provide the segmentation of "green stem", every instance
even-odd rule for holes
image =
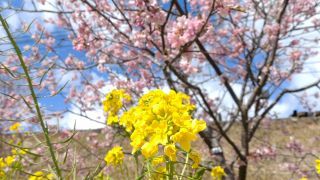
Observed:
[[[151,169],[149,159],[147,162],[147,169],[150,180],[151,178]]]
[[[49,137],[49,133],[47,128],[46,127],[43,119],[35,92],[33,88],[32,80],[31,79],[26,65],[24,62],[21,51],[11,34],[8,27],[7,23],[0,14],[0,20],[4,29],[5,29],[7,35],[16,52],[21,65],[24,71],[28,84],[34,103],[38,119],[39,119],[41,127],[44,133],[47,145],[49,149],[51,157],[53,161],[55,168],[55,170],[59,179],[62,179],[61,171],[59,167],[58,162],[54,153],[54,151]]]
[[[119,166],[122,178],[124,175],[123,164],[120,164]]]
[[[169,180],[173,180],[174,172],[174,165],[172,161],[169,161]]]
[[[139,175],[139,160],[137,155],[135,152],[134,156],[136,167],[136,179]]]
[[[188,163],[189,157],[189,153],[187,153],[186,156],[186,158],[184,166],[180,175],[180,176],[179,180],[182,180],[182,178],[186,169]]]

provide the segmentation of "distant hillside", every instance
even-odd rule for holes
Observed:
[[[252,142],[252,147],[250,151],[249,180],[255,180],[259,179],[264,180],[277,179],[275,180],[299,179],[304,174],[308,175],[309,179],[317,179],[314,168],[315,155],[320,157],[320,117],[293,117],[291,118],[267,121],[263,122]],[[65,142],[60,145],[55,145],[59,152],[66,152],[67,148],[70,155],[75,152],[80,162],[82,158],[87,164],[91,164],[90,167],[84,167],[78,170],[83,175],[95,169],[97,165],[102,162],[106,152],[111,147],[107,143],[112,137],[108,137],[105,129],[98,129],[96,130],[85,130],[77,131],[75,135],[67,142],[64,141],[72,136],[72,132],[59,132],[52,135],[52,142]],[[36,149],[44,140],[42,133],[31,134],[27,132],[22,134],[1,134],[0,155],[3,156],[10,152],[9,146],[2,141],[8,142],[13,138],[17,143],[17,139],[24,139],[23,147],[33,147],[32,153],[37,153]],[[241,125],[235,124],[228,133],[240,145],[240,131]],[[205,144],[201,141],[197,143],[198,149],[202,149],[203,159],[208,160],[214,160],[214,157],[210,156]],[[123,140],[120,134],[112,139],[115,144],[120,144],[126,148],[128,154],[130,154],[130,149],[128,145],[128,141]],[[228,161],[234,159],[234,155],[225,141],[222,141],[222,146]],[[47,162],[39,162],[30,168],[37,169],[43,165],[47,166]],[[116,171],[111,171],[113,177],[123,177]],[[66,162],[64,165],[67,170],[69,166],[72,166],[72,162]],[[134,160],[129,157],[128,161],[132,162],[129,168],[134,166]],[[65,158],[65,154],[60,154],[61,159]],[[237,166],[237,160],[235,160],[234,168]],[[39,154],[45,156],[45,154]]]

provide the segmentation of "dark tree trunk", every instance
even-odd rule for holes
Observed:
[[[240,165],[239,170],[239,175],[238,179],[241,180],[245,180],[247,176],[247,169],[248,165],[247,167],[247,162],[244,162],[244,163]]]
[[[222,149],[219,142],[219,136],[217,132],[213,132],[215,131],[211,128],[209,126],[208,129],[202,132],[200,132],[200,135],[208,147],[210,151],[210,153],[214,158],[215,161],[219,163],[218,164],[224,167],[225,172],[227,175],[228,176],[224,177],[224,180],[234,180],[234,174],[232,168],[229,167],[226,163],[225,157]]]
[[[247,158],[249,154],[249,132],[248,115],[248,111],[244,108],[242,114],[242,121],[241,119],[242,124],[241,141],[241,146],[243,153],[242,151],[243,156],[240,159],[239,167],[238,172],[238,179],[241,180],[245,180],[247,176],[248,159]]]

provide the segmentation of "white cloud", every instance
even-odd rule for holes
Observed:
[[[279,118],[285,118],[292,115],[293,111],[297,109],[298,109],[299,103],[298,99],[292,95],[286,95],[279,103],[274,106],[274,108],[269,112],[273,115],[275,115]]]
[[[35,20],[41,22],[46,29],[47,31],[51,32],[55,31],[56,27],[55,25],[47,23],[43,23],[45,19],[54,19],[58,16],[54,13],[45,12],[37,13],[36,13],[17,11],[12,10],[8,9],[4,9],[3,14],[7,18],[8,16],[7,21],[12,31],[15,31],[21,28],[22,23],[24,23],[29,24]],[[20,3],[23,4],[25,10],[35,10],[34,5],[36,6],[37,10],[41,11],[42,10],[55,10],[54,6],[57,2],[57,0],[47,0],[47,3],[43,4],[37,1],[28,0],[24,0],[24,1]],[[1,7],[7,7],[11,1],[7,0],[2,2],[1,3]],[[0,29],[0,35],[4,35],[3,34]],[[21,8],[19,7],[14,7],[17,8]]]
[[[102,108],[98,106],[95,107],[93,111],[87,111],[84,113],[80,111],[80,109],[75,106],[71,106],[70,111],[75,112],[73,113],[69,112],[65,114],[64,118],[61,120],[61,124],[66,128],[71,129],[75,127],[75,129],[79,130],[80,129],[93,129],[102,128],[106,126],[105,123],[105,119]]]
[[[76,104],[71,106],[69,109],[71,112],[66,113],[61,121],[62,126],[65,128],[72,129],[75,127],[75,129],[93,129],[102,128],[106,126],[105,124],[106,120],[101,106],[97,105],[96,105],[92,108],[95,110],[85,111],[85,112],[79,109],[80,105]],[[72,79],[74,75],[74,73],[68,73],[60,82],[61,85],[68,81]],[[92,79],[91,83],[95,83],[101,80],[103,80],[103,78],[99,76],[95,73],[91,73]],[[101,90],[102,93],[106,93],[110,91],[113,87],[110,83],[107,83]],[[71,82],[75,84],[72,85],[78,86],[81,85],[80,80],[75,81],[77,82]],[[69,89],[64,90],[67,92],[68,90]]]

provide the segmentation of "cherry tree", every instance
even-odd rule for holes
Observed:
[[[64,58],[57,54],[60,40],[54,34],[47,31],[41,23],[36,23],[36,30],[30,34],[34,40],[40,43],[50,54],[43,62],[37,48],[32,49],[31,60],[42,61],[38,72],[46,75],[40,87],[49,90],[52,94],[61,93],[67,103],[71,103],[80,110],[80,115],[96,122],[84,112],[94,110],[99,106],[106,87],[125,89],[137,98],[147,90],[157,88],[173,89],[190,95],[199,108],[193,116],[207,120],[208,128],[201,136],[218,164],[222,165],[230,178],[246,179],[250,153],[250,144],[261,123],[275,117],[274,108],[288,95],[300,96],[302,92],[318,87],[320,79],[315,78],[299,84],[293,82],[304,70],[304,66],[317,55],[320,21],[318,0],[287,0],[267,1],[247,0],[243,1],[225,0],[132,0],[128,1],[100,0],[62,0],[50,1],[43,0],[34,2],[34,6],[17,8],[9,5],[5,8],[26,13],[44,13],[55,14],[54,18],[44,19],[47,24],[54,24],[66,32],[74,50],[84,53],[86,57],[81,57],[71,54]],[[59,92],[60,80],[65,76],[72,76],[72,82],[80,81],[81,83],[69,83],[67,90]],[[241,136],[237,139],[230,137],[229,130],[236,125],[241,128]],[[224,140],[233,150],[234,156],[226,155],[220,144]],[[50,10],[36,8],[37,5],[50,5]],[[302,102],[308,107],[310,102],[302,98]],[[94,74],[100,74],[101,78],[94,78]],[[6,67],[11,62],[9,58],[6,63]],[[48,73],[43,69],[52,69]],[[9,73],[3,69],[2,73]],[[62,114],[72,110],[65,110]]]

